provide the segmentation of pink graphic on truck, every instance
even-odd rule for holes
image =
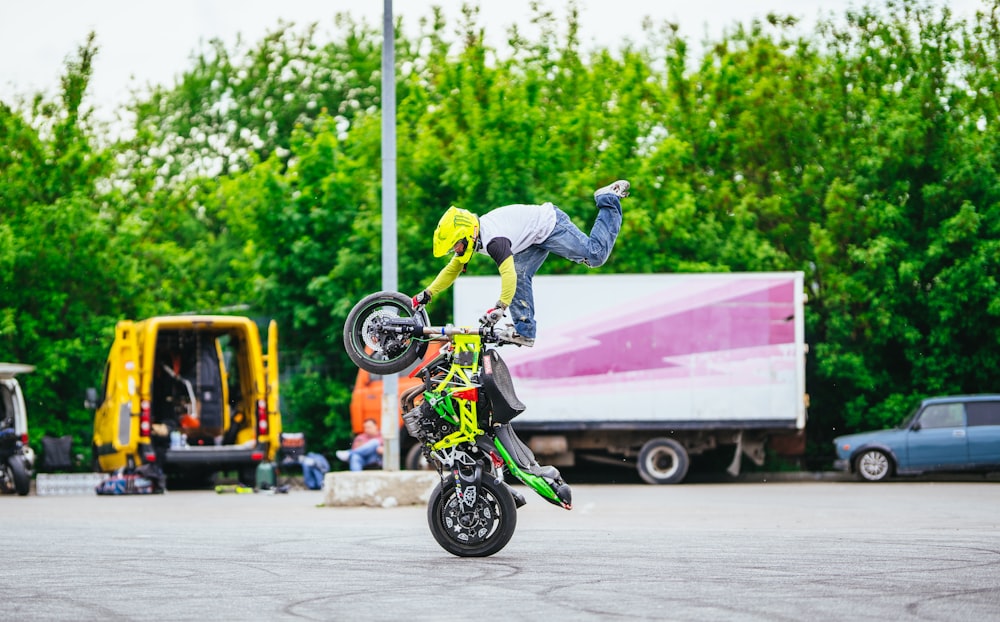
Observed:
[[[627,374],[666,378],[676,377],[717,376],[724,371],[713,364],[700,370],[690,368],[691,362],[701,355],[712,354],[711,360],[727,368],[737,367],[741,360],[767,358],[795,343],[794,281],[787,279],[763,279],[754,281],[726,282],[706,288],[684,287],[651,293],[642,309],[626,308],[617,316],[603,315],[599,318],[558,327],[549,338],[557,345],[535,355],[527,352],[508,357],[512,372],[517,378],[553,381],[574,379],[579,382],[618,382],[614,375]]]
[[[741,426],[778,424],[801,429],[805,420],[805,358],[802,272],[539,276],[533,281],[538,335],[533,348],[504,347],[502,355],[513,375],[518,396],[528,407],[517,421],[518,425],[552,423],[577,426],[645,423],[722,426],[735,421]],[[500,284],[490,276],[459,279],[456,292],[456,323],[481,314],[482,300],[495,296]]]

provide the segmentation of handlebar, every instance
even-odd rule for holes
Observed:
[[[392,318],[383,325],[383,330],[404,334],[410,334],[416,336],[430,337],[434,339],[447,339],[456,335],[467,335],[478,334],[485,343],[502,343],[493,326],[481,325],[477,327],[447,325],[441,326],[424,326],[418,317],[408,317],[406,318]]]
[[[495,333],[494,327],[490,326],[471,327],[463,326],[446,325],[444,326],[434,326],[422,327],[422,335],[437,338],[447,338],[456,335],[478,334],[485,342],[499,342],[499,339]]]

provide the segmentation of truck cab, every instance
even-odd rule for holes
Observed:
[[[280,446],[281,420],[279,406],[277,326],[270,322],[266,354],[257,325],[248,317],[212,315],[180,315],[119,322],[105,367],[102,387],[88,390],[88,404],[95,409],[93,448],[97,470],[111,472],[151,464],[159,466],[164,473],[198,477],[208,476],[217,471],[237,471],[242,484],[254,485],[257,466],[263,461],[273,461]]]

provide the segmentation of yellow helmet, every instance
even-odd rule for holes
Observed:
[[[478,224],[478,220],[475,215],[467,210],[451,206],[440,219],[434,233],[433,250],[434,257],[441,257],[452,251],[456,244],[463,239],[467,240],[465,251],[459,258],[463,263],[467,263],[473,254],[473,244]]]

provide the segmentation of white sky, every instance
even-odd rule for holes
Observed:
[[[96,32],[99,50],[90,87],[88,103],[97,107],[101,118],[112,118],[111,112],[126,102],[130,90],[152,84],[170,84],[190,65],[190,56],[205,42],[218,37],[231,48],[239,33],[248,42],[256,42],[282,20],[301,26],[317,21],[323,33],[333,32],[333,15],[344,11],[380,27],[385,0],[173,0],[169,2],[149,2],[142,0],[0,0],[0,99],[11,104],[16,96],[27,96],[37,91],[56,92],[66,58],[74,54],[91,30]],[[623,37],[642,38],[641,22],[646,15],[658,22],[669,20],[680,24],[682,36],[697,45],[706,33],[714,38],[733,25],[772,12],[791,14],[813,24],[818,16],[840,15],[867,2],[859,0],[598,0],[579,0],[582,41],[586,49],[595,44],[614,48]],[[530,0],[480,0],[480,16],[489,42],[498,48],[511,23],[527,30]],[[420,17],[430,17],[432,5],[443,7],[450,27],[457,27],[462,0],[394,0],[393,14],[403,17],[405,27],[414,29]],[[971,14],[983,5],[980,0],[950,0],[949,5],[954,12]],[[565,15],[567,0],[541,0],[558,18]],[[885,0],[870,0],[877,5]]]

